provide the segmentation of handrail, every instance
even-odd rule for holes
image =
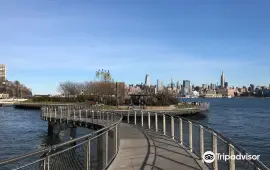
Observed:
[[[84,162],[85,165],[80,165],[89,168],[93,163],[90,156],[91,144],[94,140],[98,140],[101,145],[103,140],[106,153],[106,155],[102,157],[103,161],[102,166],[97,169],[103,169],[107,167],[117,154],[119,147],[119,142],[118,127],[122,120],[124,114],[123,110],[116,110],[104,111],[100,107],[76,106],[58,106],[42,107],[41,112],[41,118],[50,121],[61,121],[69,123],[79,123],[83,122],[94,123],[99,123],[104,126],[103,128],[91,133],[78,138],[33,152],[16,157],[8,160],[0,161],[0,166],[16,162],[42,153],[46,153],[46,156],[42,159],[36,160],[21,167],[35,166],[38,164],[42,164],[44,169],[49,170],[51,166],[58,166],[59,162],[56,161],[59,159],[63,159],[61,155],[63,152],[66,155],[70,154],[74,157],[79,149],[83,150]],[[233,155],[237,153],[248,154],[247,151],[220,133],[211,128],[186,118],[171,115],[165,112],[159,112],[147,110],[127,110],[128,114],[125,113],[127,118],[127,123],[148,128],[160,133],[170,138],[179,144],[185,147],[196,155],[202,160],[206,143],[207,144],[211,145],[213,153],[217,154],[219,147],[218,141],[225,143],[229,153],[229,155]],[[245,160],[243,164],[250,166],[258,170],[269,170],[260,160]],[[113,136],[113,140],[115,144],[113,149],[115,154],[109,159],[108,155],[109,150],[108,139],[108,132],[115,134]],[[235,161],[230,160],[227,162],[229,170],[233,170],[238,166]],[[214,170],[217,170],[220,162],[216,159],[211,165]],[[193,139],[195,128],[198,128],[199,138],[197,141]],[[209,142],[204,135],[205,133],[209,133],[211,141]],[[194,147],[194,142],[199,142],[199,148]],[[131,115],[134,116],[134,121],[130,121]],[[153,123],[150,116],[156,117]],[[157,117],[162,117],[162,121],[160,123]],[[162,129],[159,128],[158,124],[162,124]],[[62,150],[63,146],[69,146],[69,147]],[[70,147],[69,145],[76,143],[75,146]],[[186,143],[184,137],[188,138]],[[179,134],[175,133],[177,129]],[[91,108],[91,112],[87,111]],[[185,122],[186,127],[183,126]],[[113,120],[117,117],[116,121]],[[144,125],[145,121],[148,122]],[[169,124],[165,123],[169,121]],[[205,164],[208,166],[211,164]],[[111,121],[109,120],[111,116]]]
[[[113,157],[108,158],[108,150],[106,150],[107,156],[107,160],[104,164],[96,166],[108,166],[109,164],[117,154],[119,146],[118,127],[122,121],[122,116],[116,112],[105,112],[102,114],[106,114],[107,124],[100,124],[103,128],[86,135],[58,144],[51,146],[32,152],[25,154],[9,159],[0,161],[0,166],[8,165],[22,161],[31,157],[40,155],[41,154],[46,154],[45,158],[36,160],[32,162],[22,166],[16,169],[24,168],[27,166],[37,166],[37,164],[42,164],[44,168],[49,169],[51,164],[47,162],[53,161],[58,158],[55,155],[61,154],[61,151],[63,147],[76,143],[75,148],[72,148],[75,152],[78,147],[86,147],[84,155],[89,161],[86,161],[86,167],[90,167],[90,153],[91,148],[90,146],[92,141],[98,140],[105,141],[103,142],[108,149],[108,134],[109,132],[114,134],[113,139],[115,143],[114,149],[114,153]],[[94,118],[101,122],[99,119],[104,119],[104,115],[99,117],[97,115],[100,111],[97,111],[98,107],[65,106],[57,107],[49,107],[45,106],[41,108],[41,119],[50,121],[53,117],[54,121],[63,121],[63,119],[67,120],[69,116],[67,112],[68,109],[73,109],[76,111],[73,113],[76,119],[76,115],[79,111],[81,118],[81,112],[91,109],[91,112],[86,112],[84,116],[89,116],[91,113],[96,114]],[[90,123],[96,123],[86,119],[80,120],[81,121],[86,121]],[[66,117],[62,117],[63,112]],[[78,121],[71,119],[68,121]],[[77,111],[77,108],[82,109]],[[57,151],[54,153],[51,151]],[[53,114],[51,113],[53,110]]]
[[[245,156],[248,152],[238,145],[233,142],[229,139],[213,129],[206,126],[198,123],[189,119],[177,116],[173,116],[161,111],[160,113],[156,112],[147,111],[147,113],[143,110],[129,110],[134,111],[134,115],[140,116],[141,118],[134,118],[134,122],[130,122],[130,112],[127,116],[128,123],[135,124],[135,125],[145,127],[149,129],[152,129],[162,134],[171,138],[180,144],[188,148],[192,152],[196,155],[203,161],[204,147],[205,142],[204,133],[206,131],[211,134],[212,142],[213,143],[209,143],[213,146],[213,153],[217,154],[218,148],[218,140],[225,141],[229,150],[229,155],[235,155],[235,152],[238,152]],[[244,162],[258,170],[269,170],[269,168],[264,165],[261,161],[257,160],[245,160]],[[193,148],[194,143],[193,138],[193,126],[199,127],[199,142],[200,148]],[[183,136],[184,136],[183,131],[185,129],[183,126],[183,122],[188,123],[187,127],[188,133],[188,143],[184,143]],[[234,170],[236,166],[235,161],[228,160],[229,170]],[[163,117],[163,121],[161,123],[163,126],[162,130],[158,128],[158,121],[157,116]],[[216,158],[212,165],[214,170],[218,170],[218,161]],[[155,115],[154,126],[151,123],[150,115],[151,116]],[[175,128],[177,128],[180,134],[179,138],[175,133]],[[167,127],[166,121],[170,121],[170,128]],[[179,121],[179,126],[175,126],[176,121]],[[199,154],[194,151],[195,149],[199,149]],[[148,121],[146,125],[143,124],[146,120]]]
[[[228,143],[226,144],[230,144],[233,145],[234,149],[234,150],[238,150],[241,154],[245,155],[251,153],[247,151],[243,148],[234,142],[230,139],[226,137],[217,131],[209,127],[198,123],[192,120],[185,118],[181,117],[182,120],[185,120],[187,122],[192,122],[192,125],[204,127],[203,128],[206,130],[212,133],[215,133],[217,137],[226,142]],[[259,167],[265,169],[270,169],[264,165],[261,161],[257,160],[250,160],[251,162],[255,164]],[[173,116],[166,114],[164,114],[168,117],[172,117]],[[174,116],[173,117],[177,118],[181,118],[177,116]]]

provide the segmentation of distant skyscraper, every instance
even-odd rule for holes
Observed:
[[[208,85],[206,84],[202,84],[202,88],[204,89],[208,89]]]
[[[145,84],[146,86],[150,86],[150,78],[148,74],[146,74],[145,79]]]
[[[191,90],[194,91],[195,89],[195,85],[193,83]]]
[[[225,82],[224,88],[228,88],[228,82]]]
[[[171,77],[171,87],[173,90],[174,86],[173,79]]]
[[[212,84],[211,82],[210,88],[211,90],[215,90],[217,86],[216,84]]]
[[[181,91],[181,81],[179,81],[181,80],[177,81],[177,89],[180,89]]]
[[[225,77],[223,72],[222,70],[221,81],[221,88],[225,88]]]
[[[6,80],[6,65],[4,64],[0,64],[0,79]]]
[[[190,81],[188,80],[183,80],[183,88],[188,90],[189,92],[190,90]]]
[[[253,92],[255,91],[255,85],[254,84],[250,84],[250,91]]]
[[[157,91],[159,91],[163,90],[163,82],[162,81],[158,79],[157,82]]]

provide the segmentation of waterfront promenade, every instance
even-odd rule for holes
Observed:
[[[73,139],[69,141],[8,160],[0,161],[0,169],[47,169],[45,170],[54,169],[58,170],[65,169],[126,169],[209,169],[227,169],[234,170],[238,168],[243,169],[269,170],[259,161],[244,161],[240,164],[233,161],[224,162],[217,160],[210,164],[204,164],[202,160],[204,151],[212,150],[215,153],[225,152],[224,147],[229,150],[228,154],[232,155],[240,153],[246,154],[245,150],[238,146],[228,139],[211,129],[186,119],[175,116],[171,116],[164,113],[152,112],[145,112],[142,110],[130,110],[134,114],[128,114],[123,122],[123,111],[103,111],[98,108],[85,108],[84,106],[54,107],[49,107],[43,107],[41,111],[41,117],[44,121],[48,121],[48,131],[58,132],[56,126],[62,123],[70,125],[70,135]],[[82,137],[76,138],[76,127],[80,126],[93,129],[94,125],[99,125],[97,131]]]
[[[120,146],[119,151],[115,159],[109,167],[108,170],[130,170],[141,169],[145,170],[158,169],[179,170],[177,169],[186,170],[192,170],[209,169],[206,165],[202,163],[202,160],[172,139],[162,135],[158,132],[151,130],[134,126],[129,124],[124,123],[120,125],[119,137],[120,135]]]

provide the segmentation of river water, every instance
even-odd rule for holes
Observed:
[[[205,101],[210,102],[210,111],[206,113],[206,117],[199,116],[191,117],[193,120],[210,127],[221,133],[235,142],[244,148],[252,154],[256,155],[260,155],[260,160],[270,168],[270,99],[233,99],[192,99],[194,101]],[[68,131],[63,132],[60,136],[52,138],[47,136],[47,122],[40,119],[40,111],[28,110],[18,110],[11,107],[2,107],[0,110],[0,160],[19,155],[24,153],[33,151],[40,148],[67,140],[69,135]],[[76,136],[81,136],[90,132],[90,130],[85,128],[79,128]],[[182,99],[187,101],[191,99]]]

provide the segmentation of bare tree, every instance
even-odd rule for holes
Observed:
[[[66,96],[71,95],[78,95],[79,91],[79,87],[78,83],[74,83],[69,81],[65,81],[67,82],[60,83],[59,87],[59,91]]]

